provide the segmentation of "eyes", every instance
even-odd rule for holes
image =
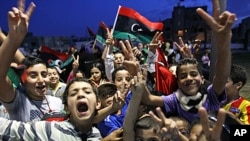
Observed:
[[[54,75],[58,75],[57,74],[56,72],[51,72],[53,73],[48,73],[48,76]]]
[[[32,79],[34,79],[38,77],[39,77],[39,73],[35,72],[30,72],[29,75]],[[46,72],[41,72],[41,76],[42,78],[46,78],[48,75],[48,73]]]
[[[192,71],[188,73],[180,73],[179,75],[179,79],[185,79],[189,76],[190,77],[197,77],[199,74],[200,73],[196,71]]]
[[[123,60],[123,57],[115,57],[114,60]]]
[[[78,92],[79,94],[81,90],[75,89],[76,90],[72,90],[69,94],[69,96],[73,97],[74,96],[78,94]],[[93,91],[89,89],[86,89],[82,90],[81,94],[83,91],[83,93],[88,95],[93,93]]]
[[[119,82],[123,81],[123,77],[119,77],[115,80],[118,82]],[[125,77],[125,80],[128,82],[130,82],[131,78],[129,77]]]

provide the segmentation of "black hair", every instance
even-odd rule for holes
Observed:
[[[20,76],[21,76],[24,71],[25,70],[37,64],[42,64],[46,66],[47,67],[46,63],[40,58],[33,56],[29,55],[31,56],[27,56],[22,60],[21,65],[20,64],[17,68],[13,68],[16,73]]]
[[[196,65],[199,73],[201,74],[199,75],[203,75],[202,72],[201,66],[200,65],[197,60],[198,59],[192,58],[184,58],[182,59],[178,62],[176,70],[176,75],[178,79],[179,75],[180,67],[184,65],[191,64]]]
[[[242,87],[246,84],[247,80],[247,75],[246,70],[245,68],[235,64],[232,64],[231,66],[230,77],[233,82],[233,84],[240,82],[242,82],[243,86],[242,84]]]
[[[37,64],[45,64],[43,65],[47,66],[46,63],[47,62],[45,62],[41,59],[37,57],[33,56],[27,56],[27,58],[26,56],[24,60],[22,60],[22,65],[23,65],[27,68],[28,68]]]
[[[114,83],[116,75],[118,71],[124,70],[128,71],[126,67],[124,66],[120,66],[116,68],[115,69],[112,73],[112,80]]]
[[[98,86],[97,91],[98,89],[99,98],[102,98],[100,99],[105,98],[106,98],[107,95],[112,96],[117,92],[117,88],[115,84],[111,83],[103,83],[105,84],[100,84],[102,85]]]
[[[135,124],[134,128],[135,132],[138,130],[144,130],[142,129],[146,130],[149,129],[153,129],[154,133],[156,134],[160,133],[161,128],[159,124],[155,121],[148,115],[147,115],[143,117],[138,119]]]
[[[98,68],[101,72],[101,79],[103,79],[107,80],[107,78],[105,72],[105,68],[103,64],[104,63],[98,62],[94,63],[93,62],[91,69],[94,68]],[[90,77],[91,75],[91,70],[90,72]]]
[[[63,94],[63,104],[67,106],[68,105],[67,100],[68,95],[69,93],[69,89],[71,85],[75,82],[85,82],[90,84],[93,90],[96,95],[96,100],[98,97],[98,92],[96,88],[92,82],[91,81],[91,80],[83,78],[78,78],[76,77],[72,79],[67,85]]]

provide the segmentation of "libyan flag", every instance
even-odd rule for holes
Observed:
[[[106,42],[107,31],[105,30],[108,28],[104,22],[102,20],[99,25],[98,31],[96,35],[95,42],[95,46],[98,46],[102,51],[103,49],[103,48]]]
[[[136,11],[130,8],[119,6],[117,15],[116,20],[114,25],[114,29],[113,36],[118,39],[125,39],[129,40],[129,38],[136,41],[146,43],[150,43],[156,32],[157,31],[162,31],[164,26],[163,23],[159,22],[152,22],[150,21],[146,18]]]
[[[63,53],[52,49],[46,46],[40,46],[39,51],[39,55],[38,57],[45,61],[49,66],[59,66],[61,69],[64,68],[70,64],[73,60],[73,56],[70,54]]]

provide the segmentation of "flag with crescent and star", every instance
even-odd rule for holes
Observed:
[[[113,37],[117,38],[118,39],[128,39],[129,36],[132,40],[135,40],[139,42],[148,43],[150,43],[151,40],[157,31],[162,31],[164,26],[165,25],[161,22],[154,22],[150,21],[139,13],[133,9],[127,7],[121,6],[119,6],[117,14],[115,21],[114,28]]]

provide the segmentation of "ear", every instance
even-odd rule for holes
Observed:
[[[96,110],[99,110],[101,107],[101,101],[98,97],[97,99]]]
[[[201,77],[201,84],[204,84],[205,83],[205,79],[203,75]]]
[[[241,82],[239,82],[235,84],[238,91],[243,87],[243,83]]]

